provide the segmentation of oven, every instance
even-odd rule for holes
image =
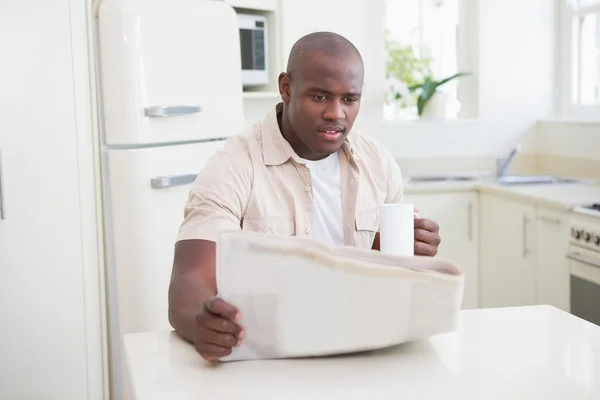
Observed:
[[[582,219],[572,224],[571,239],[567,256],[569,261],[570,279],[570,313],[600,326],[600,215],[599,218]]]

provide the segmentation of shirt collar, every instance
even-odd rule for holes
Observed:
[[[283,136],[278,124],[277,115],[282,111],[282,103],[279,103],[267,114],[261,124],[263,157],[265,165],[280,165],[286,162],[291,158],[298,163],[302,163],[301,159],[296,153],[291,146]],[[360,159],[355,147],[353,147],[353,143],[355,134],[351,131],[342,146],[344,153],[349,160],[356,161]]]

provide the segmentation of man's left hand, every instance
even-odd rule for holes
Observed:
[[[414,248],[414,253],[416,257],[417,255],[424,256],[434,257],[437,253],[439,244],[442,242],[439,233],[439,228],[438,224],[431,220],[424,218],[415,218],[414,223],[414,235],[415,239]]]

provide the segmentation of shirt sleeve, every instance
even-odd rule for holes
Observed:
[[[192,186],[184,210],[184,219],[180,227],[177,240],[202,239],[216,242],[220,231],[241,230],[241,221],[247,205],[251,187],[251,173],[250,168],[245,166],[241,158],[236,160],[225,151],[219,151],[210,159],[201,171]]]

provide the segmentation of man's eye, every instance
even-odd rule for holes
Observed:
[[[316,95],[314,96],[313,96],[316,100],[321,101],[325,99],[325,96],[320,95]]]
[[[357,100],[353,98],[345,98],[345,101],[348,102],[354,102]]]

